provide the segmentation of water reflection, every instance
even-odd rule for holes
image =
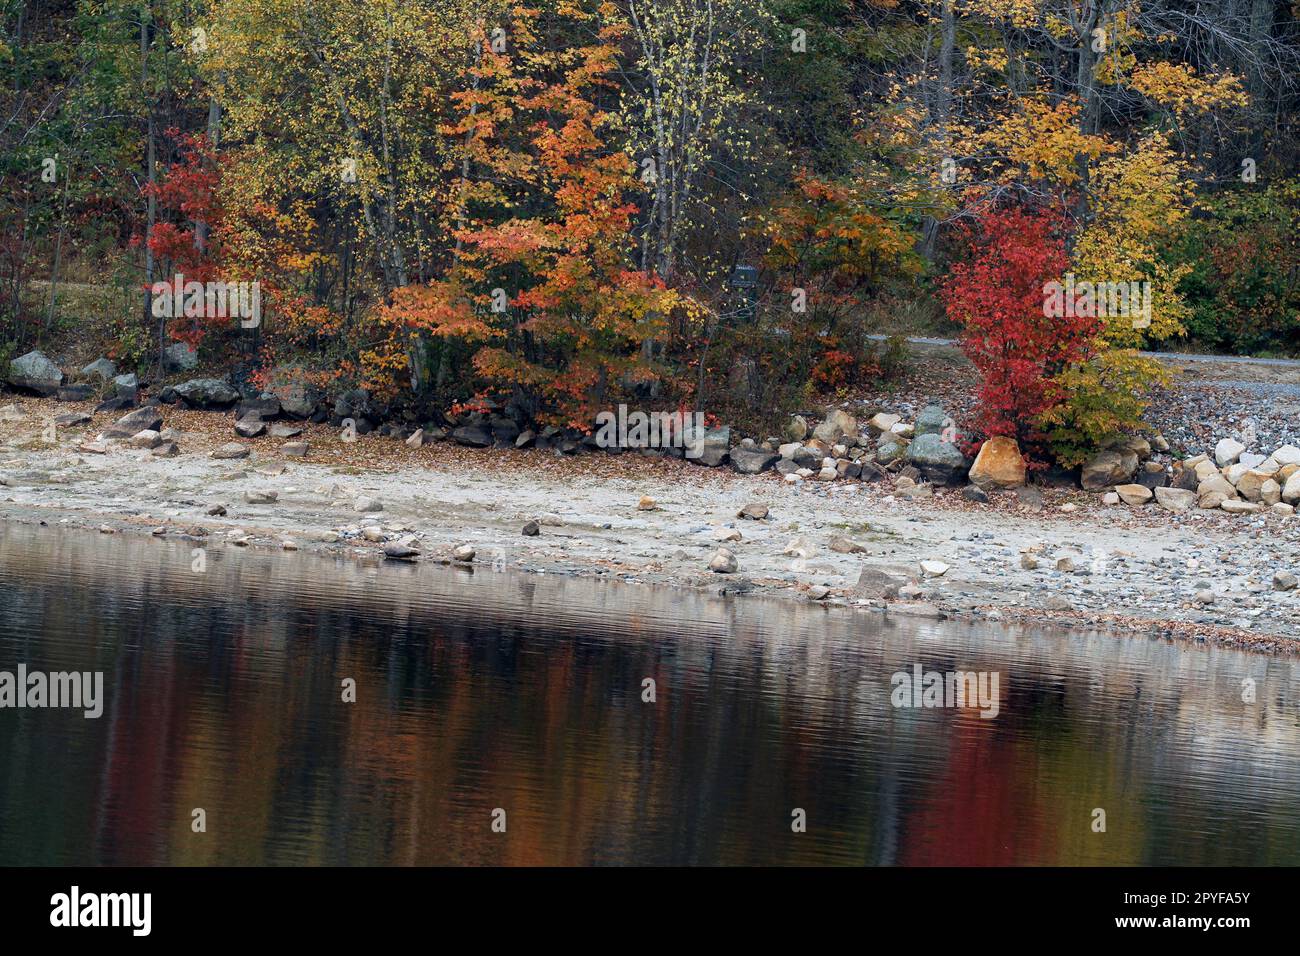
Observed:
[[[763,600],[717,598],[546,575],[512,575],[210,547],[204,574],[191,572],[191,543],[0,525],[0,669],[104,670],[107,701],[100,721],[63,711],[0,710],[0,864],[221,864],[803,864],[1295,864],[1300,862],[1300,726],[1294,662],[1226,650],[1019,629],[898,621]],[[998,671],[1000,716],[983,721],[975,710],[893,709],[889,676],[917,662],[929,669]],[[205,809],[208,833],[191,832],[192,809]],[[807,811],[807,833],[791,832],[793,809]],[[492,833],[491,813],[506,809],[508,832]],[[656,680],[657,703],[642,703],[642,680]],[[343,679],[356,680],[358,702],[341,701]],[[1106,833],[1092,832],[1094,809],[1106,812]],[[1256,702],[1241,701],[1246,678],[1255,681]]]

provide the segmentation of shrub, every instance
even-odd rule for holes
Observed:
[[[1044,415],[1064,399],[1063,385],[1056,378],[1072,366],[1090,360],[1098,324],[1096,319],[1069,315],[1049,318],[1044,307],[1044,285],[1060,277],[1067,267],[1063,218],[1053,213],[1008,206],[992,210],[962,232],[970,257],[954,265],[940,291],[950,318],[962,326],[961,346],[982,375],[977,425],[985,434],[1014,436],[1027,451],[1045,446]]]

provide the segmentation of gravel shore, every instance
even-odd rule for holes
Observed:
[[[99,528],[107,532],[189,536],[202,548],[298,548],[372,556],[383,549],[419,551],[413,559],[451,561],[456,547],[472,547],[474,567],[600,576],[734,594],[764,593],[888,614],[1034,620],[1285,653],[1300,651],[1300,590],[1273,591],[1274,570],[1300,571],[1300,518],[1101,505],[1100,496],[1055,487],[997,495],[987,505],[967,501],[954,489],[937,489],[933,498],[908,501],[893,496],[889,483],[809,482],[793,488],[771,474],[750,477],[667,459],[597,453],[566,458],[539,451],[476,450],[443,443],[416,449],[371,435],[347,444],[329,426],[304,426],[307,457],[283,458],[280,439],[254,438],[249,459],[213,460],[211,450],[235,439],[230,416],[165,408],[166,426],[180,432],[180,456],[167,459],[115,442],[101,455],[77,450],[114,418],[103,414],[86,426],[61,430],[52,445],[41,434],[47,421],[76,407],[27,398],[19,421],[0,424],[0,534],[5,521]],[[916,581],[912,600],[884,599],[856,586],[864,569]],[[736,554],[737,571],[720,575],[706,569],[720,545]],[[770,509],[762,521],[737,516],[750,502]],[[383,510],[357,511],[362,497]]]

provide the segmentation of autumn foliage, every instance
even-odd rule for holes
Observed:
[[[664,334],[668,313],[685,301],[653,274],[632,268],[635,178],[630,158],[603,138],[612,117],[596,104],[616,68],[614,27],[592,24],[597,37],[591,45],[546,52],[527,44],[534,35],[533,13],[521,9],[510,32],[519,45],[512,56],[494,52],[485,38],[476,84],[457,97],[463,116],[448,132],[468,140],[468,160],[458,189],[465,198],[454,261],[442,279],[397,290],[380,321],[408,335],[428,335],[472,343],[472,363],[485,392],[514,398],[540,419],[586,427],[613,390],[656,381],[661,374],[647,345]],[[525,213],[511,197],[530,190],[531,208]]]
[[[178,273],[186,281],[209,282],[219,278],[220,240],[223,212],[220,195],[221,175],[216,156],[205,136],[182,132],[173,128],[166,133],[176,146],[179,158],[161,174],[157,182],[143,186],[143,192],[157,201],[160,217],[144,239],[155,259],[164,270],[156,278],[168,282]],[[175,319],[166,331],[172,338],[197,344],[205,333],[207,324],[202,317]]]
[[[986,434],[1014,436],[1024,448],[1041,448],[1045,438],[1042,417],[1066,397],[1055,378],[1066,369],[1090,358],[1097,329],[1096,318],[1067,315],[1048,317],[1044,305],[1044,285],[1060,278],[1068,266],[1061,216],[1052,213],[1010,206],[990,211],[964,231],[970,258],[953,267],[941,293],[950,318],[963,326],[962,347],[981,373],[979,425]]]

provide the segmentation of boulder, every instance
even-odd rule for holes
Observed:
[[[250,447],[236,442],[232,442],[223,445],[216,449],[211,454],[211,458],[219,460],[230,460],[247,458],[251,451]]]
[[[1220,508],[1224,501],[1229,500],[1230,497],[1219,491],[1209,491],[1205,493],[1198,495],[1198,507],[1202,509],[1211,510]]]
[[[1139,462],[1135,454],[1111,448],[1099,451],[1083,464],[1080,476],[1081,487],[1087,491],[1097,492],[1106,491],[1118,484],[1126,483],[1136,473]]]
[[[315,415],[320,404],[320,391],[305,380],[305,371],[295,366],[276,366],[269,375],[268,392],[279,399],[281,414],[300,420],[310,419]]]
[[[710,560],[708,566],[710,571],[716,573],[729,574],[738,571],[738,563],[733,552],[725,548],[719,548]]]
[[[55,396],[58,401],[66,402],[87,401],[92,399],[95,395],[95,389],[91,385],[83,384],[65,385],[56,390]]]
[[[1150,458],[1152,451],[1150,442],[1139,436],[1128,435],[1116,438],[1107,443],[1106,447],[1124,454],[1128,453],[1136,456],[1140,462]]]
[[[883,440],[877,447],[876,456],[877,462],[883,466],[888,466],[900,460],[907,454],[907,444],[891,439]]]
[[[34,350],[10,361],[6,381],[13,388],[45,396],[52,396],[57,392],[63,381],[63,374],[59,368],[39,350]]]
[[[197,368],[198,362],[197,350],[192,345],[182,342],[178,342],[164,348],[162,352],[162,364],[165,372],[179,372],[190,371]]]
[[[1213,476],[1220,476],[1221,472],[1217,466],[1212,462],[1208,460],[1203,460],[1194,465],[1194,473],[1201,482]]]
[[[813,437],[833,445],[846,435],[856,437],[858,429],[856,418],[841,409],[828,409],[826,417],[813,431]]]
[[[1016,440],[1006,436],[996,436],[984,441],[969,471],[970,482],[985,490],[1019,487],[1025,483],[1026,467]]]
[[[1197,503],[1197,495],[1195,491],[1171,487],[1157,487],[1154,491],[1156,501],[1159,505],[1167,510],[1175,512],[1187,511]]]
[[[838,553],[845,554],[866,553],[869,549],[865,546],[848,538],[834,534],[829,540],[828,545],[829,550]]]
[[[872,567],[863,567],[857,581],[849,593],[854,597],[875,600],[884,600],[896,598],[902,586],[907,583],[907,579]]]
[[[784,428],[783,435],[787,442],[794,443],[799,443],[808,437],[809,429],[806,419],[799,415],[791,415]]]
[[[962,482],[970,469],[970,462],[955,444],[945,441],[939,433],[927,432],[914,439],[908,446],[906,456],[908,461],[913,464],[932,482],[940,484],[957,484]]]
[[[1136,506],[1145,504],[1152,499],[1152,490],[1143,485],[1130,483],[1116,486],[1114,490],[1125,504]]]
[[[1216,474],[1200,482],[1197,488],[1198,497],[1213,492],[1222,493],[1226,498],[1237,496],[1236,488],[1225,478],[1221,475]]]
[[[242,418],[235,423],[234,429],[239,436],[245,438],[253,438],[262,435],[266,432],[266,424],[259,418],[251,417],[249,418]]]
[[[1289,465],[1300,465],[1300,449],[1292,445],[1283,445],[1273,452],[1271,458],[1277,462],[1281,468]]]
[[[117,376],[115,364],[109,359],[104,356],[85,366],[80,370],[82,375],[88,378],[97,378],[101,381],[107,381]]]
[[[1280,502],[1281,498],[1281,487],[1274,479],[1270,478],[1262,484],[1260,491],[1260,500],[1262,504],[1271,506]]]
[[[201,409],[226,408],[236,403],[240,397],[238,392],[227,382],[211,378],[201,378],[186,381],[174,387],[175,394],[190,407]]]
[[[493,444],[493,438],[491,433],[486,427],[473,425],[474,426],[461,426],[452,430],[451,437],[456,443],[471,447],[487,447]]]
[[[729,426],[722,426],[717,428],[709,429],[700,433],[693,429],[687,430],[684,435],[685,443],[685,457],[694,463],[709,467],[718,467],[729,456],[731,436]]]
[[[112,378],[114,395],[134,402],[138,400],[139,390],[139,384],[137,376],[133,373],[128,373]]]
[[[1297,471],[1287,478],[1281,489],[1281,500],[1290,504],[1295,504],[1300,501],[1300,471]]]
[[[815,469],[820,468],[824,455],[820,449],[811,446],[801,445],[789,456],[798,467]]]
[[[372,399],[368,391],[364,389],[351,389],[338,396],[334,403],[333,412],[334,416],[340,420],[352,418],[359,426],[362,419],[371,424],[379,422],[382,416],[378,407]]]
[[[778,454],[758,448],[744,448],[738,447],[730,451],[730,461],[735,471],[744,474],[758,474],[772,467],[779,458]]]
[[[880,434],[885,434],[889,433],[894,425],[898,424],[901,420],[901,416],[882,412],[873,416],[868,422],[868,428],[874,432]]]
[[[1236,489],[1239,496],[1247,501],[1258,502],[1262,500],[1262,490],[1266,482],[1272,482],[1271,476],[1252,469],[1242,474],[1236,483]]]
[[[120,418],[104,432],[106,437],[119,438],[129,438],[144,430],[161,431],[163,419],[157,408],[153,406],[146,406],[128,413]]]
[[[249,418],[272,419],[281,414],[281,403],[278,397],[270,393],[264,393],[259,397],[240,401],[236,407],[235,416],[240,419]]]
[[[1256,502],[1245,501],[1238,499],[1226,499],[1220,505],[1220,509],[1235,514],[1248,514],[1258,512],[1262,510],[1262,505]]]
[[[954,422],[947,414],[942,407],[936,404],[931,404],[924,407],[915,419],[913,434],[916,438],[929,434],[942,436],[945,430],[954,426]]]
[[[1242,453],[1246,450],[1243,444],[1231,438],[1223,438],[1215,445],[1214,458],[1219,467],[1226,467],[1236,462]]]

